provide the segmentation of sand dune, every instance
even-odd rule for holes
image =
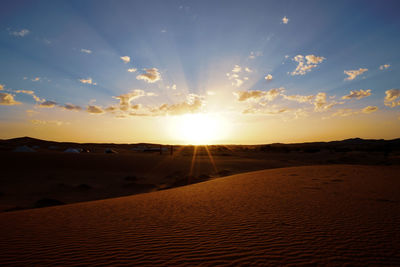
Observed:
[[[338,165],[298,167],[267,170],[235,175],[206,182],[178,188],[133,196],[53,207],[4,213],[0,214],[0,264],[35,265],[137,264],[150,265],[202,264],[206,265],[227,264],[274,264],[323,264],[340,265],[346,263],[365,265],[369,264],[400,265],[400,168],[387,166],[357,166]]]

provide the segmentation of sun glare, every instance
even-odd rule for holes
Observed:
[[[197,114],[187,114],[180,116],[175,117],[173,122],[171,126],[171,134],[178,140],[183,142],[187,144],[199,145],[204,144],[210,144],[225,137],[229,129],[226,127],[227,123],[221,116],[214,114],[209,114],[199,113]]]

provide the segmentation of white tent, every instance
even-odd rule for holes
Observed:
[[[66,153],[80,153],[80,149],[74,148],[68,148],[63,152]]]
[[[15,152],[36,152],[35,150],[25,145],[24,146],[20,146],[15,148],[14,151]]]

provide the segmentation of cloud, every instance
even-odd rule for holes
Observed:
[[[56,106],[58,104],[54,101],[47,101],[49,100],[45,101],[39,104],[39,107],[46,108],[52,108]]]
[[[103,114],[104,112],[104,111],[100,106],[92,105],[88,105],[87,108],[87,112],[91,114]]]
[[[137,71],[137,68],[131,68],[127,69],[127,71],[132,73]]]
[[[172,90],[176,90],[177,86],[176,88],[176,84],[173,84],[171,87]]]
[[[91,50],[87,49],[81,49],[80,51],[83,53],[91,54],[93,52]]]
[[[368,106],[362,109],[362,113],[366,113],[367,114],[372,113],[378,110],[378,107],[376,106]]]
[[[320,92],[315,96],[314,105],[314,111],[320,112],[329,110],[332,107],[336,104],[338,104],[334,102],[328,103],[326,99],[326,93]]]
[[[3,90],[4,90],[4,85],[0,84],[0,91]]]
[[[282,19],[282,23],[284,24],[288,24],[289,20],[285,15]]]
[[[21,29],[23,30],[11,32],[10,34],[18,37],[23,37],[31,32],[27,29]]]
[[[130,61],[130,57],[128,56],[123,56],[119,58],[125,63],[129,63]]]
[[[342,99],[354,99],[352,98],[360,99],[371,95],[371,90],[369,89],[365,90],[361,89],[358,91],[350,91],[350,94],[343,96]]]
[[[22,93],[27,94],[32,96],[35,101],[41,103],[39,102],[44,102],[45,100],[46,99],[42,99],[40,98],[35,95],[34,91],[28,90],[17,90],[14,92],[18,93]]]
[[[16,105],[21,104],[21,102],[15,101],[14,96],[12,94],[8,93],[4,93],[0,92],[0,105]]]
[[[257,101],[264,100],[271,101],[273,100],[281,94],[284,90],[284,88],[275,88],[268,91],[255,90],[247,91],[240,91],[234,92],[234,94],[239,102],[250,101]]]
[[[298,64],[296,68],[291,74],[292,76],[297,75],[304,75],[308,72],[310,72],[313,68],[317,67],[319,63],[321,63],[326,59],[323,57],[312,55],[308,55],[304,56],[302,55],[298,55],[293,58],[293,60],[297,62]]]
[[[161,105],[157,108],[151,110],[151,112],[157,115],[178,115],[191,113],[195,113],[199,112],[204,104],[203,102],[203,98],[200,96],[193,94],[189,94],[186,101],[184,102],[173,104],[171,105],[167,104],[163,104]]]
[[[79,106],[72,104],[68,103],[64,105],[63,108],[67,110],[79,111],[83,109]]]
[[[393,108],[393,107],[400,106],[400,99],[396,102],[397,98],[400,98],[400,93],[400,89],[392,89],[385,91],[385,93],[386,95],[384,99],[384,103],[385,105]]]
[[[383,65],[382,65],[378,68],[381,70],[387,69],[392,66],[389,64],[385,64]]]
[[[136,77],[136,79],[141,80],[143,80],[149,83],[153,83],[161,79],[161,76],[157,68],[151,68],[147,69],[144,69],[146,73],[145,74],[141,74]]]
[[[302,95],[283,95],[284,98],[291,101],[295,101],[300,103],[304,103],[307,102],[311,103],[315,96],[313,95],[304,96]]]
[[[232,68],[232,72],[237,73],[241,72],[242,68],[238,65],[235,65],[233,69]]]
[[[339,110],[332,114],[332,117],[340,116],[341,117],[345,117],[357,114],[360,112],[356,111],[352,110],[354,109],[339,109]]]
[[[255,59],[257,57],[262,56],[262,52],[258,51],[257,52],[251,51],[249,57],[247,58],[251,59]]]
[[[274,78],[273,77],[271,74],[269,74],[265,76],[265,80],[270,81]]]
[[[369,70],[366,68],[361,68],[358,70],[350,70],[344,71],[345,74],[349,76],[348,77],[344,79],[346,80],[352,80],[356,78],[358,76],[367,71]]]
[[[97,85],[97,83],[95,83],[91,80],[93,79],[89,77],[90,78],[85,79],[81,78],[83,79],[79,79],[80,82],[84,84],[88,84]]]
[[[40,81],[40,77],[36,77],[31,80],[35,82]]]
[[[49,121],[43,120],[38,120],[34,119],[36,120],[31,120],[31,124],[32,123],[36,125],[37,125],[54,124],[58,126],[60,126],[64,124],[64,122],[56,120],[47,120]]]
[[[247,67],[246,66],[245,71],[251,73],[253,71],[249,68]]]
[[[119,106],[120,110],[126,111],[130,109],[131,108],[131,104],[130,102],[135,99],[142,97],[146,95],[144,91],[140,89],[135,89],[128,93],[118,96],[114,97],[114,98],[119,100],[120,102]]]
[[[243,80],[239,79],[235,79],[232,81],[232,85],[236,87],[239,87],[243,84]]]
[[[261,109],[259,108],[250,107],[242,111],[243,114],[257,114],[274,115],[278,115],[289,111],[291,109],[285,108],[277,108],[279,109],[273,108],[266,108],[268,109],[262,108]]]

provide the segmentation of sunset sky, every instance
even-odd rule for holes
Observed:
[[[203,143],[253,144],[279,142],[329,141],[356,137],[393,139],[400,136],[400,1],[164,1],[2,1],[0,11],[0,139],[26,136],[57,141],[137,143],[142,142],[187,144]]]

